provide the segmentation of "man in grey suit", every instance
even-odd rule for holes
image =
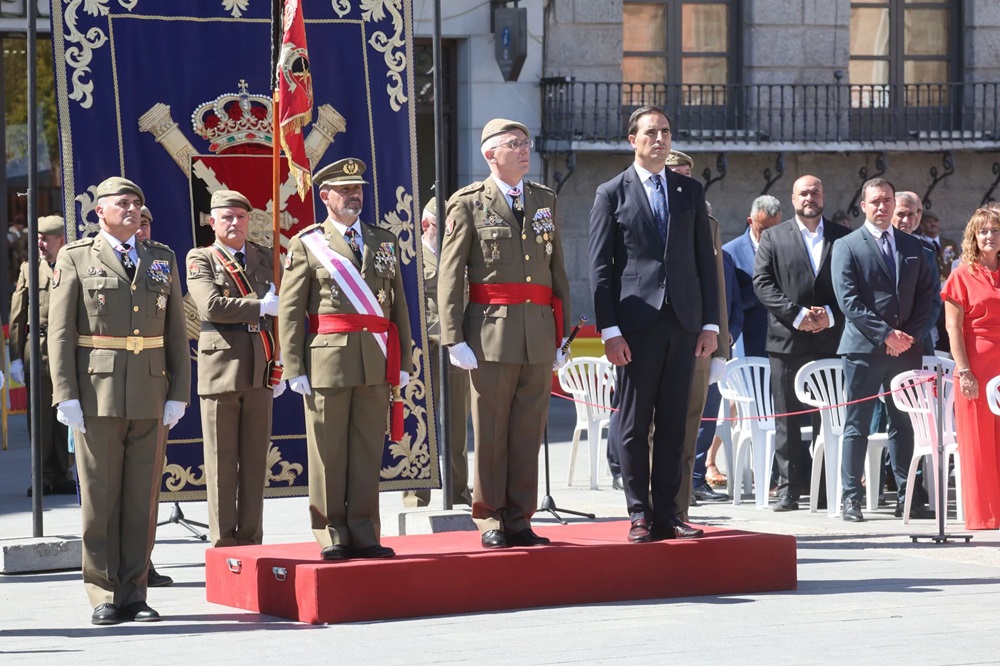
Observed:
[[[671,122],[662,109],[649,105],[636,110],[629,119],[628,138],[636,157],[633,165],[614,178],[598,187],[590,220],[590,273],[596,317],[608,359],[617,367],[617,385],[619,389],[621,464],[631,526],[627,539],[632,542],[701,536],[702,531],[688,526],[674,514],[674,503],[681,481],[681,456],[692,373],[696,357],[708,358],[717,347],[720,317],[717,274],[703,186],[696,180],[669,171],[664,165],[670,150]],[[655,423],[650,464],[650,427]]]
[[[832,263],[836,299],[847,321],[838,352],[844,357],[847,394],[846,418],[841,474],[843,483],[842,516],[846,521],[859,522],[864,520],[860,507],[863,492],[861,482],[874,402],[869,398],[886,389],[896,374],[921,367],[922,355],[918,340],[933,313],[934,281],[919,241],[910,235],[894,232],[891,222],[895,205],[895,190],[890,181],[876,177],[863,184],[861,206],[867,220],[861,227],[834,243]],[[890,398],[886,400],[889,423],[889,451],[899,492],[896,515],[901,517],[913,441],[912,425]],[[927,517],[930,512],[922,503],[916,503],[910,517]]]

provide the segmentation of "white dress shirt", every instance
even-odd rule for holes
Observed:
[[[815,232],[810,231],[796,216],[795,222],[798,226],[810,259],[814,276],[818,275],[824,244],[824,222],[821,218]],[[809,312],[809,308],[802,308],[793,324],[796,329],[800,329],[802,322]],[[835,325],[835,319],[832,310],[829,306],[823,306],[827,314],[830,328]]]

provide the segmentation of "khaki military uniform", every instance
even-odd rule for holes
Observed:
[[[454,366],[446,358],[449,382],[449,393],[446,408],[446,422],[450,437],[451,450],[449,464],[452,488],[452,504],[472,505],[472,499],[468,486],[467,425],[471,407],[469,372]],[[437,292],[438,256],[421,242],[423,252],[425,311],[428,339],[428,356],[431,367],[431,383],[434,388],[433,404],[437,407],[439,403],[440,371],[439,364],[441,351],[440,340],[440,327],[437,303]],[[430,503],[430,490],[404,491],[403,497],[404,505],[409,507],[426,506]]]
[[[336,545],[359,549],[379,544],[380,533],[378,488],[389,413],[390,389],[386,379],[386,358],[371,332],[320,334],[308,332],[308,315],[359,314],[342,290],[300,239],[302,235],[320,227],[330,249],[352,261],[373,293],[380,298],[383,315],[397,326],[400,342],[400,369],[412,373],[410,325],[404,291],[397,239],[391,232],[363,223],[363,265],[359,265],[344,237],[330,221],[308,227],[289,242],[279,306],[279,330],[285,377],[307,376],[313,393],[304,397],[309,470],[310,525],[321,548]],[[376,251],[391,242],[395,259],[394,270],[375,264]]]
[[[53,383],[53,404],[75,399],[81,402],[87,432],[75,431],[76,454],[81,483],[83,530],[83,577],[92,606],[110,602],[120,607],[146,599],[146,573],[156,525],[156,502],[164,460],[163,442],[158,436],[167,399],[187,403],[190,392],[190,362],[176,255],[167,246],[149,240],[136,243],[138,259],[134,281],[129,279],[116,252],[103,235],[68,243],[58,254],[49,310],[48,345]],[[155,338],[162,337],[162,347],[135,350],[85,347],[77,336],[103,336],[155,344]]]
[[[247,241],[245,248],[245,276],[253,292],[243,298],[235,280],[221,262],[216,252],[220,245],[193,249],[186,255],[187,286],[201,319],[197,363],[208,494],[210,537],[214,547],[262,544],[263,496],[267,472],[267,456],[271,436],[273,392],[268,382],[269,362],[259,330],[272,331],[274,317],[260,318],[260,302],[270,288],[273,276],[273,258],[269,249]],[[221,249],[234,262],[232,250]]]
[[[720,316],[720,331],[718,335],[718,346],[710,358],[696,358],[692,375],[690,394],[686,418],[685,435],[681,457],[681,480],[675,500],[675,514],[683,520],[687,522],[692,493],[692,477],[696,453],[697,440],[708,392],[711,360],[716,357],[727,361],[730,356],[730,346],[728,316],[722,248],[718,222],[714,217],[709,217],[715,254],[715,260],[719,290]]]
[[[72,464],[71,456],[68,451],[68,429],[56,420],[56,411],[52,404],[52,380],[50,375],[47,342],[49,303],[53,268],[42,258],[38,265],[38,294],[40,333],[39,338],[41,385],[40,389],[41,403],[40,416],[41,430],[39,444],[41,451],[43,484],[47,486],[74,483],[70,471]],[[26,382],[30,382],[30,333],[28,329],[29,309],[29,264],[25,262],[21,264],[15,289],[12,297],[9,324],[9,351],[11,360],[23,360]],[[29,383],[29,408],[30,412],[30,387]],[[28,423],[30,432],[30,417]]]
[[[470,372],[472,387],[472,414],[475,437],[475,477],[473,487],[473,517],[482,533],[495,529],[513,534],[528,528],[537,504],[538,454],[547,418],[557,337],[568,336],[571,327],[567,311],[558,331],[551,306],[532,303],[501,305],[464,304],[466,271],[469,285],[522,283],[550,287],[568,311],[570,298],[561,244],[555,192],[539,184],[523,180],[524,225],[519,224],[505,197],[492,177],[459,190],[448,200],[445,235],[439,263],[438,299],[442,347],[465,341],[477,356],[478,368]],[[532,226],[536,216],[547,215],[555,227],[545,242]]]

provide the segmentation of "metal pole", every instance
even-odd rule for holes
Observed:
[[[443,121],[443,109],[441,0],[435,0],[434,5],[433,40],[433,88],[434,110],[435,156],[435,174],[434,195],[436,199],[437,212],[438,254],[443,241],[446,222],[445,197],[443,191],[444,161],[446,150]],[[448,510],[452,509],[453,481],[450,474],[451,466],[451,447],[458,443],[451,442],[449,427],[449,412],[448,408],[450,392],[449,377],[450,364],[444,349],[440,348],[438,363],[439,371],[438,432],[442,464],[443,509]]]
[[[38,274],[39,252],[37,244],[37,211],[36,203],[37,181],[37,158],[36,31],[36,9],[33,2],[27,6],[27,113],[28,155],[27,218],[29,281],[29,341],[31,358],[29,366],[30,408],[30,436],[31,448],[33,537],[43,537],[42,476],[42,455],[40,443],[41,427],[41,409],[50,407],[41,403],[41,379],[39,333],[40,314],[38,296],[39,281]]]

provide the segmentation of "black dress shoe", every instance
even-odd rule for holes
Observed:
[[[910,519],[931,519],[935,518],[935,512],[924,504],[915,502],[911,504],[910,511]],[[897,502],[895,510],[895,517],[899,518],[903,517],[904,506],[904,502]]]
[[[163,587],[171,585],[174,581],[171,577],[158,573],[151,565],[147,577],[147,587]]]
[[[125,619],[116,605],[109,603],[102,603],[95,608],[92,615],[91,623],[95,625],[114,625],[123,622]]]
[[[714,491],[706,482],[693,490],[693,497],[700,501],[709,502],[716,502],[725,501],[729,499],[728,495]]]
[[[842,504],[842,519],[849,522],[862,522],[865,520],[861,510],[861,504],[859,500],[845,499]]]
[[[693,527],[675,516],[671,519],[670,523],[673,533],[676,538],[699,538],[705,535],[702,529]]]
[[[508,533],[505,535],[506,541],[509,546],[524,546],[528,547],[542,545],[548,545],[552,542],[548,538],[540,536],[533,532],[530,527],[515,533]]]
[[[648,521],[643,518],[639,518],[632,521],[630,529],[628,533],[628,541],[634,543],[644,543],[652,541]]]
[[[321,551],[321,556],[323,560],[330,561],[340,561],[348,559],[347,549],[342,545],[337,544],[325,547]]]
[[[138,601],[121,608],[121,614],[124,619],[139,622],[153,622],[160,621],[161,618],[158,612],[153,609],[144,601]]]
[[[350,555],[352,558],[371,559],[387,559],[395,556],[395,551],[388,547],[377,544],[365,547],[350,550]]]
[[[499,530],[493,530],[485,531],[481,537],[482,548],[497,549],[507,548],[509,544],[508,543],[505,534]]]
[[[62,495],[77,495],[77,486],[75,482],[69,479],[62,479],[51,484],[51,490],[45,494]]]
[[[784,512],[798,510],[799,508],[797,500],[788,494],[782,494],[778,499],[773,508],[773,512]]]
[[[614,476],[612,483],[612,490],[624,491],[624,488],[621,476]]]

